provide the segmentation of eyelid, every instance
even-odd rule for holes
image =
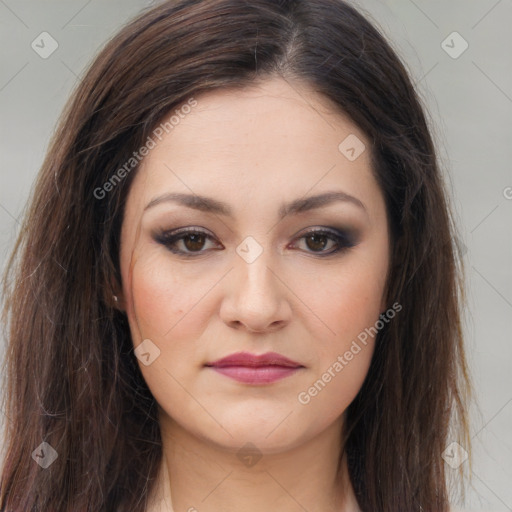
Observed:
[[[313,234],[317,233],[326,234],[331,234],[335,236],[338,236],[347,240],[348,242],[351,237],[349,235],[347,230],[339,229],[331,227],[317,226],[312,227],[308,228],[304,231],[300,231],[294,238],[306,236],[311,233]]]
[[[187,226],[189,227],[178,228],[174,230],[163,231],[163,234],[168,235],[173,235],[171,236],[179,235],[185,233],[200,233],[214,238],[214,236],[207,230],[201,227],[191,226]]]

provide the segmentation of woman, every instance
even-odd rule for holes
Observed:
[[[67,106],[40,173],[5,282],[7,335],[6,446],[1,485],[1,510],[257,511],[448,511],[451,468],[445,459],[469,451],[466,410],[470,391],[461,330],[462,271],[454,247],[455,230],[424,112],[404,67],[383,37],[352,7],[339,0],[278,1],[184,0],[166,2],[142,14],[118,33],[97,56]]]

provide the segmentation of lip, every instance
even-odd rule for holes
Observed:
[[[240,382],[251,384],[265,384],[275,382],[293,374],[301,368],[305,368],[301,364],[275,352],[268,352],[260,355],[252,354],[248,352],[238,352],[210,363],[205,364],[205,367],[210,368],[224,375]]]

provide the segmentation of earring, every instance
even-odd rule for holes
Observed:
[[[115,302],[118,302],[119,300],[119,298],[115,295],[113,295],[113,298]]]

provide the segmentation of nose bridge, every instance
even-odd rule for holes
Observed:
[[[244,239],[236,249],[237,256],[235,277],[242,292],[251,296],[259,297],[265,300],[271,300],[271,296],[276,292],[275,287],[273,282],[275,278],[271,269],[273,265],[272,251],[268,247],[264,247],[254,238],[250,236]]]
[[[234,261],[234,270],[231,274],[231,281],[228,294],[224,298],[222,313],[226,322],[231,323],[242,324],[250,330],[264,330],[282,323],[287,317],[290,309],[286,305],[285,289],[280,285],[273,269],[276,265],[270,249],[264,247],[252,237],[247,237],[236,249],[236,253]]]

